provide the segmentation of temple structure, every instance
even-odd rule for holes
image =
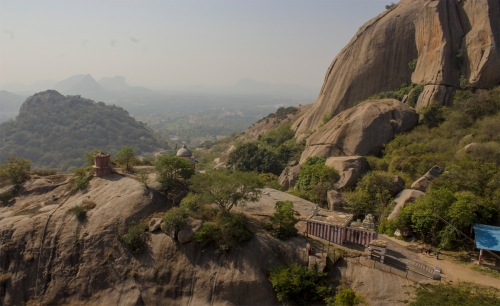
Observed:
[[[100,152],[94,155],[94,164],[93,168],[95,169],[95,176],[99,177],[103,177],[111,174],[111,169],[112,171],[109,152],[100,151]]]
[[[177,151],[176,156],[179,157],[187,159],[190,163],[193,169],[195,169],[195,167],[198,162],[193,156],[191,151],[188,148],[187,150],[186,144],[182,144],[184,145]]]

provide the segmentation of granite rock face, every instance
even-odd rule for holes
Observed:
[[[458,1],[442,0],[402,0],[392,9],[384,12],[364,24],[348,44],[335,58],[326,72],[324,82],[316,102],[309,111],[296,120],[293,126],[297,136],[308,130],[313,131],[319,127],[325,114],[336,115],[375,94],[399,88],[404,83],[413,83],[425,85],[416,105],[417,109],[435,103],[449,106],[454,90],[459,87],[461,77],[474,88],[490,89],[500,83],[500,5],[498,0],[462,0]],[[416,59],[417,63],[413,72],[408,64]]]
[[[306,148],[301,156],[301,164],[310,156],[321,156],[325,157],[338,156],[375,155],[380,153],[384,145],[393,139],[396,134],[405,132],[411,130],[418,122],[418,116],[414,109],[394,99],[384,99],[386,100],[368,101],[364,102],[342,112],[314,133],[307,139]]]

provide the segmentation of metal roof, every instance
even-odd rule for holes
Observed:
[[[476,224],[473,226],[475,234],[476,248],[496,251],[500,251],[500,227],[486,225],[480,224]]]

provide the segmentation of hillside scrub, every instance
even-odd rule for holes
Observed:
[[[408,300],[403,301],[406,305],[413,306],[425,306],[429,305],[452,306],[458,305],[467,306],[483,305],[486,306],[496,306],[500,305],[500,301],[496,292],[496,289],[482,287],[468,283],[461,283],[456,285],[445,283],[439,284],[428,284],[413,286],[414,292]]]
[[[296,263],[292,263],[291,265],[279,265],[271,269],[269,279],[276,293],[278,300],[281,302],[289,303],[293,305],[310,305],[315,302],[331,297],[332,288],[327,285],[325,279],[328,273],[324,272],[320,272],[315,269],[310,269],[306,266],[302,266]]]
[[[239,144],[229,155],[227,164],[234,167],[236,171],[254,171],[260,173],[272,173],[279,176],[290,159],[298,160],[305,146],[305,142],[297,143],[293,137],[294,135],[290,122],[283,122],[275,128],[259,136],[257,142]]]
[[[271,235],[279,239],[284,240],[292,237],[296,235],[297,231],[295,225],[299,220],[294,216],[293,203],[292,201],[277,201],[275,205],[275,209],[276,211],[273,215],[269,217],[269,222],[265,224],[265,228],[271,232]]]
[[[31,168],[31,161],[27,159],[11,156],[9,156],[5,161],[0,164],[0,179],[5,179],[9,180],[12,185],[18,185],[24,181],[25,179],[29,177],[29,173]]]
[[[435,125],[421,124],[410,133],[399,135],[387,145],[381,158],[369,157],[368,161],[373,171],[374,170],[400,175],[409,184],[423,175],[434,165],[442,166],[446,171],[438,178],[433,180],[425,196],[408,205],[401,210],[397,219],[390,222],[383,221],[381,231],[392,231],[397,228],[415,233],[425,241],[444,248],[452,249],[469,244],[454,229],[438,219],[434,214],[440,216],[465,233],[469,233],[471,225],[475,223],[494,225],[500,225],[500,86],[489,91],[479,90],[474,93],[469,91],[459,91],[455,94],[454,107],[441,107],[443,121]]]
[[[131,252],[135,254],[139,254],[146,250],[147,246],[147,237],[145,232],[147,228],[147,225],[143,223],[138,223],[132,222],[127,229],[127,233],[123,237],[123,241],[126,246]]]
[[[340,177],[337,171],[333,167],[329,167],[325,165],[326,158],[322,157],[308,157],[302,167],[298,175],[298,179],[294,189],[289,192],[292,194],[298,196],[310,201],[318,204],[324,207],[327,205],[327,191],[334,188],[334,184]]]

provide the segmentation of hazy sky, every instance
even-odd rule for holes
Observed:
[[[230,85],[243,77],[271,83],[287,83],[319,88],[329,65],[338,52],[346,45],[361,25],[384,10],[391,1],[383,0],[278,1],[274,0],[258,1],[229,0],[225,1],[123,1],[78,1],[70,0],[48,1],[0,0],[0,84],[17,82],[27,84],[38,80],[53,79],[58,81],[75,74],[89,73],[97,80],[104,76],[123,75],[131,85],[139,85],[158,89],[164,86],[215,85]]]

